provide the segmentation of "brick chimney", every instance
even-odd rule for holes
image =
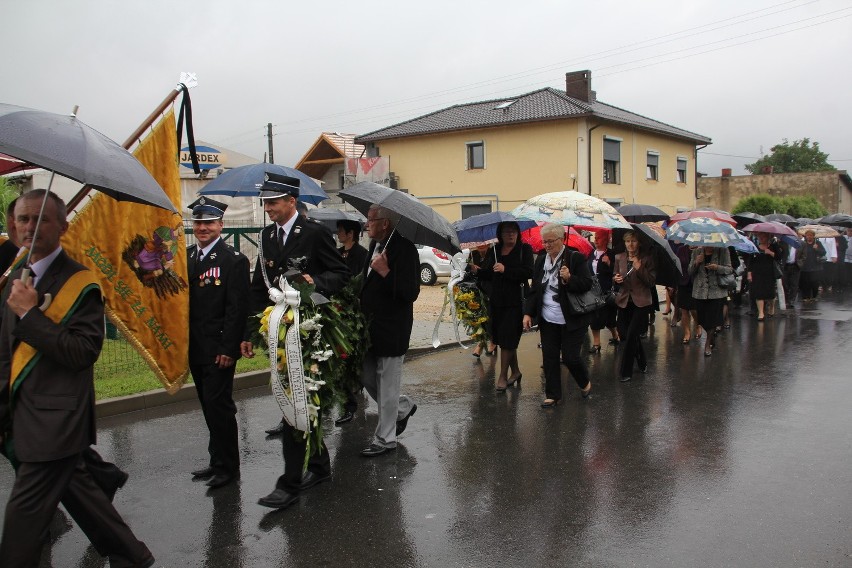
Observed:
[[[570,97],[586,102],[594,102],[593,92],[591,89],[591,70],[584,70],[566,73],[566,94]]]

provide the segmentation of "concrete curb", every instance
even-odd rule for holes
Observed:
[[[96,403],[96,418],[101,418],[139,411],[181,402],[197,400],[197,395],[195,385],[191,383],[183,385],[179,391],[173,395],[168,394],[164,388],[137,394],[101,400]],[[234,381],[234,392],[269,385],[270,375],[269,370],[261,370],[236,375]],[[427,346],[410,348],[406,354],[406,359],[413,359],[454,348],[459,348],[457,342],[441,344],[438,348]]]

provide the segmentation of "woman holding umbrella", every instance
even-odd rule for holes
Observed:
[[[500,371],[495,390],[501,393],[506,391],[507,387],[516,384],[520,386],[522,375],[518,365],[517,350],[523,329],[523,309],[524,293],[533,271],[533,253],[530,246],[520,241],[520,227],[516,221],[503,221],[497,227],[497,243],[494,249],[494,258],[477,271],[480,280],[491,283],[489,310],[493,343],[500,348]],[[511,367],[511,381],[508,374]]]
[[[730,255],[727,248],[721,247],[710,247],[704,246],[693,250],[688,270],[693,279],[692,293],[695,303],[698,323],[707,333],[704,355],[710,356],[714,347],[718,330],[723,324],[723,308],[729,291],[719,285],[718,274],[732,274]]]
[[[582,293],[592,289],[593,277],[583,256],[570,250],[563,242],[564,230],[562,226],[554,224],[545,224],[541,231],[546,254],[539,257],[535,263],[532,291],[526,303],[522,326],[529,330],[535,318],[538,322],[541,338],[542,355],[545,378],[545,399],[541,405],[543,409],[556,406],[562,398],[560,354],[563,362],[574,378],[584,399],[589,396],[591,384],[586,366],[580,354],[590,319],[589,314],[573,315],[566,309],[567,298],[566,293]]]
[[[588,262],[591,273],[598,279],[603,293],[607,295],[613,287],[613,269],[615,262],[615,254],[608,246],[610,241],[611,231],[601,229],[595,232],[595,249],[590,257]],[[616,325],[616,317],[617,313],[615,305],[606,304],[591,314],[591,326],[593,342],[590,353],[601,353],[600,331],[605,327],[609,330],[611,337],[609,344],[618,346],[619,340]]]
[[[771,318],[774,314],[774,302],[776,295],[776,263],[781,254],[777,243],[773,242],[771,234],[764,232],[757,232],[759,253],[753,256],[748,268],[748,280],[750,284],[750,296],[755,300],[758,312],[758,321],[763,322],[767,313]],[[769,303],[768,309],[765,310],[767,300]]]
[[[621,382],[631,381],[634,358],[638,364],[641,373],[645,373],[648,368],[640,336],[647,329],[650,311],[653,309],[651,287],[655,286],[656,266],[653,256],[643,251],[637,234],[633,231],[626,231],[623,237],[626,251],[616,255],[613,282],[621,287],[615,299],[618,310],[618,330],[621,340],[626,344],[621,363]]]
[[[825,259],[826,253],[825,248],[815,237],[815,232],[812,230],[806,230],[804,234],[805,241],[802,248],[801,263],[801,272],[800,289],[803,302],[811,302],[817,299],[820,284],[821,264],[821,259]]]

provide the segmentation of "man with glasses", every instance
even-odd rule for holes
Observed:
[[[369,252],[369,262],[364,268],[365,280],[361,295],[361,307],[369,321],[370,349],[365,353],[361,380],[369,395],[378,403],[379,419],[372,443],[360,453],[366,457],[375,457],[394,450],[397,444],[397,437],[406,429],[409,418],[417,411],[417,406],[406,396],[400,394],[402,363],[408,347],[413,323],[413,305],[419,294],[419,257],[415,245],[394,230],[400,216],[387,209],[373,204],[367,214],[367,231],[372,240]]]

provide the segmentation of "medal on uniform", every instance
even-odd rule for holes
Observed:
[[[218,279],[216,279],[214,283],[215,283],[216,287],[217,286],[221,285],[221,281]]]
[[[215,267],[210,270],[211,276],[214,280],[214,284],[217,286],[221,285],[220,277],[221,273],[221,268],[219,267]]]

